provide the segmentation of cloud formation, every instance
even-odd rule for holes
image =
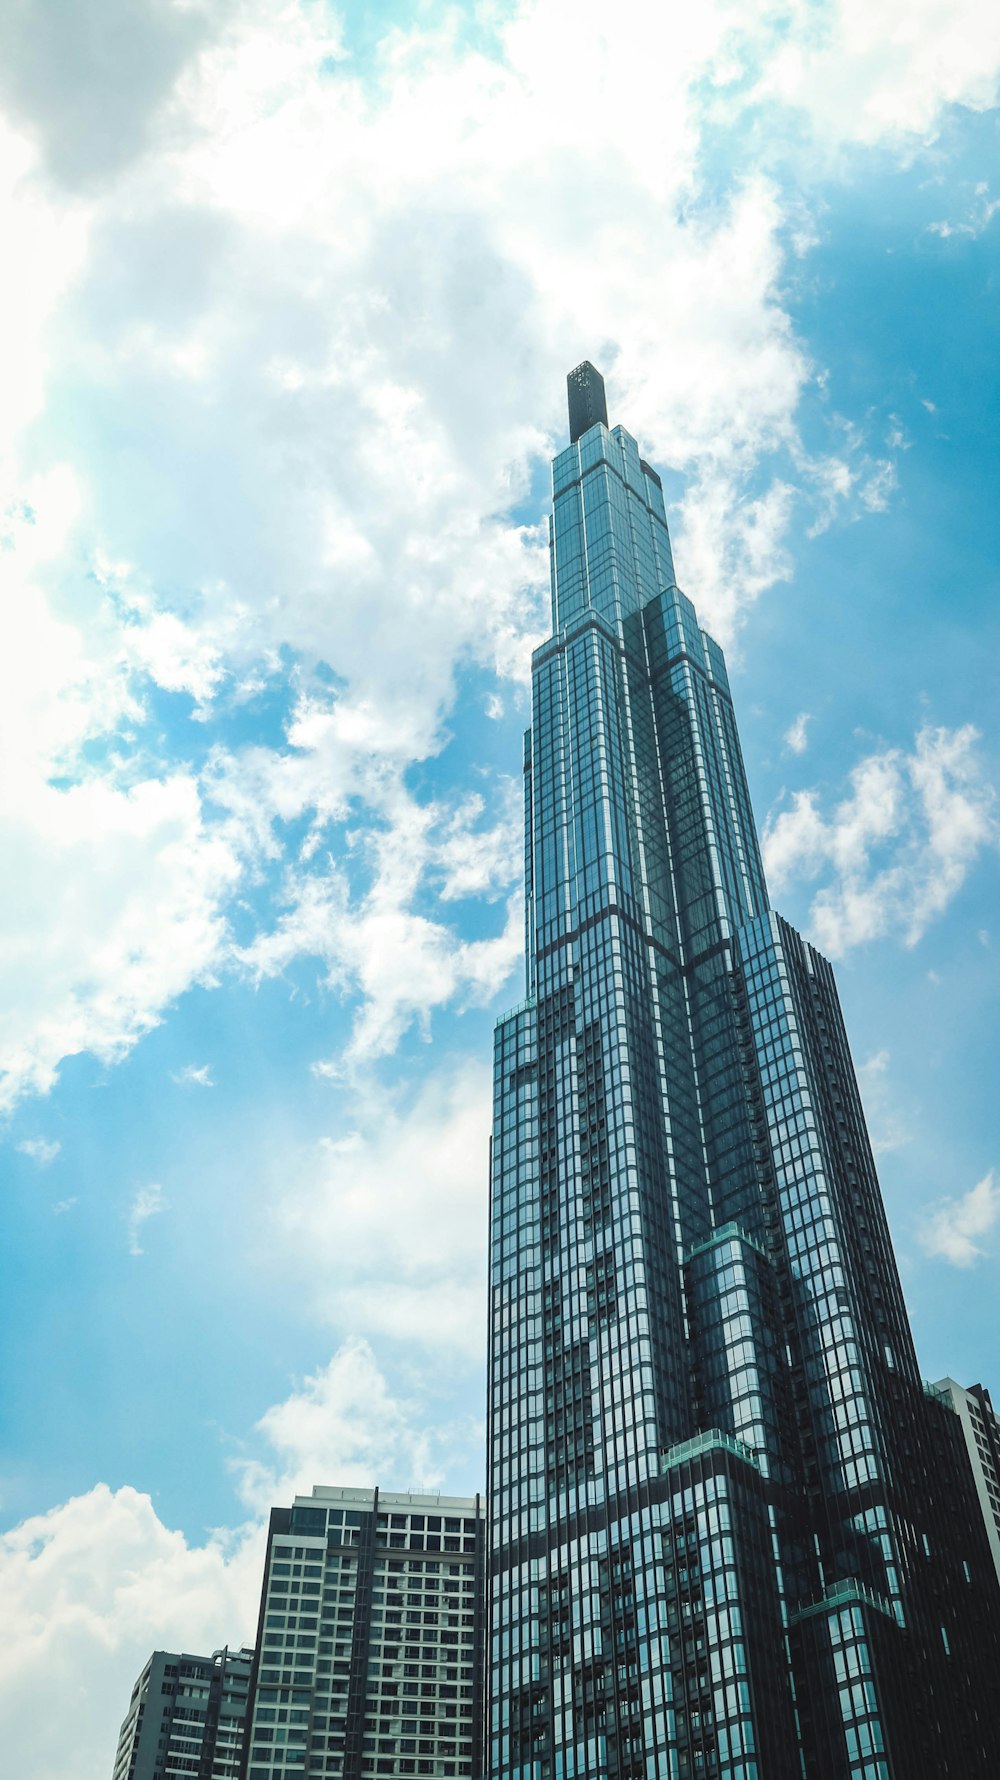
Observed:
[[[237,957],[242,967],[258,980],[280,974],[302,956],[323,961],[327,986],[356,1001],[357,1011],[344,1062],[351,1067],[389,1053],[414,1022],[427,1035],[431,1013],[447,1003],[476,1004],[492,999],[517,965],[524,939],[519,889],[521,869],[520,820],[504,785],[501,789],[499,819],[490,827],[479,826],[484,802],[478,797],[455,804],[420,804],[404,793],[393,775],[388,790],[373,791],[370,812],[383,811],[385,820],[349,845],[351,854],[370,874],[370,889],[352,889],[346,865],[329,856],[316,867],[309,860],[286,873],[283,900],[287,905],[270,931],[260,933]],[[469,896],[494,897],[509,893],[503,930],[487,939],[467,940],[444,918],[448,904]]]
[[[84,1050],[112,1063],[157,1023],[166,1004],[197,980],[210,981],[227,930],[222,908],[240,874],[237,858],[221,832],[206,825],[196,779],[183,763],[161,764],[158,772],[127,733],[143,719],[105,602],[98,597],[96,618],[86,625],[47,584],[65,566],[61,552],[80,511],[76,476],[60,469],[31,484],[31,500],[14,525],[11,547],[1,564],[11,613],[0,670],[0,831],[11,867],[0,886],[0,979],[0,1111],[9,1111],[25,1093],[45,1093],[54,1085],[60,1060]]]
[[[428,1006],[488,990],[512,952],[502,925],[455,962],[442,923],[386,885],[356,891],[339,855],[325,867],[332,823],[378,834],[390,785],[443,749],[458,683],[471,665],[520,681],[544,619],[546,563],[528,492],[561,427],[561,376],[578,356],[601,358],[622,412],[650,455],[684,479],[674,502],[679,568],[706,621],[727,636],[766,586],[790,574],[789,527],[884,506],[893,468],[842,425],[806,449],[799,418],[817,375],[784,305],[786,275],[815,234],[759,144],[795,137],[804,169],[829,174],[831,153],[860,142],[912,153],[945,104],[988,104],[1000,59],[995,22],[972,3],[911,9],[882,0],[873,21],[841,3],[788,21],[767,5],[742,15],[713,0],[682,20],[632,0],[614,12],[549,0],[498,13],[474,43],[454,13],[397,30],[359,57],[321,8],[253,0],[179,9],[157,0],[116,8],[114,22],[41,21],[22,0],[5,10],[0,98],[7,105],[5,231],[25,296],[8,329],[0,484],[18,633],[0,703],[16,746],[0,809],[5,855],[17,863],[0,919],[25,933],[32,972],[0,954],[2,1106],[52,1088],[61,1058],[87,1050],[108,1063],[124,1055],[193,983],[213,984],[231,964],[230,911],[272,859],[280,895],[241,954],[261,974],[281,967],[308,930],[340,991],[363,1002],[353,1042],[359,1056],[384,1053]],[[296,694],[283,735],[253,746],[233,742],[223,720],[276,684]],[[768,116],[737,181],[713,196],[703,180],[715,128]],[[189,699],[189,724],[216,742],[202,768],[183,730],[158,728],[157,700]],[[398,1001],[366,962],[381,947],[410,978]],[[288,857],[286,823],[309,825],[304,855]],[[832,913],[828,922],[849,939],[858,922]]]
[[[144,151],[160,107],[171,92],[183,65],[205,39],[208,9],[196,4],[180,9],[165,0],[108,0],[99,17],[88,8],[63,7],[38,10],[27,0],[9,0],[0,23],[0,101],[12,117],[25,123],[40,145],[46,167],[60,184],[82,191],[108,181]]]
[[[199,1065],[189,1064],[184,1066],[178,1071],[172,1072],[171,1077],[175,1084],[181,1086],[194,1086],[210,1088],[215,1086],[209,1065]]]
[[[819,947],[835,957],[866,941],[891,933],[912,947],[958,893],[981,852],[997,843],[996,797],[972,725],[954,729],[927,726],[917,733],[911,752],[891,747],[868,755],[850,773],[850,790],[828,817],[822,813],[818,792],[809,790],[793,793],[790,806],[768,819],[763,836],[764,864],[773,896],[793,884],[827,878],[811,902],[808,920]]]
[[[0,1738],[9,1772],[24,1776],[64,1775],[66,1780],[89,1780],[112,1769],[117,1733],[135,1678],[153,1647],[211,1651],[223,1642],[253,1642],[263,1550],[262,1528],[214,1536],[200,1548],[161,1523],[149,1498],[126,1486],[115,1491],[100,1483],[90,1491],[24,1522],[0,1537],[0,1585],[5,1603],[5,1636],[0,1654]],[[65,1709],[52,1712],[53,1688]]]
[[[470,1065],[431,1074],[408,1107],[370,1083],[353,1098],[354,1128],[298,1158],[293,1170],[286,1157],[276,1166],[284,1184],[267,1240],[272,1259],[281,1254],[327,1320],[343,1331],[403,1345],[408,1352],[430,1350],[436,1366],[459,1373],[481,1364],[485,1333],[486,1221],[491,1079],[487,1066]]]
[[[1000,25],[989,7],[976,0],[960,0],[953,7],[944,0],[924,0],[912,7],[903,0],[878,0],[861,8],[851,0],[830,0],[777,44],[754,95],[786,104],[805,117],[819,143],[831,150],[850,144],[897,146],[902,152],[932,131],[942,108],[953,103],[982,111],[996,104],[1000,47]]]
[[[307,1493],[317,1481],[401,1489],[439,1489],[450,1467],[474,1449],[477,1470],[484,1436],[480,1424],[471,1421],[456,1427],[434,1425],[424,1414],[426,1406],[413,1396],[393,1393],[369,1343],[356,1338],[343,1344],[326,1364],[305,1380],[283,1401],[267,1410],[256,1427],[272,1450],[272,1458],[237,1460],[233,1466],[243,1501],[261,1515],[275,1502],[289,1502],[295,1493]]]
[[[40,1137],[20,1141],[16,1146],[18,1151],[32,1159],[41,1167],[46,1167],[52,1163],[60,1153],[61,1145],[58,1140],[47,1140]]]
[[[918,1233],[921,1245],[929,1255],[942,1258],[957,1267],[968,1268],[988,1253],[983,1241],[1000,1222],[1000,1190],[992,1170],[963,1196],[941,1200],[925,1219]]]
[[[145,1225],[151,1218],[160,1214],[167,1208],[161,1185],[155,1184],[137,1190],[129,1210],[128,1221],[129,1253],[136,1258],[145,1253],[140,1239]]]
[[[435,1488],[454,1465],[479,1466],[483,1433],[477,1424],[434,1427],[420,1411],[410,1390],[394,1391],[367,1343],[352,1340],[261,1418],[245,1457],[233,1465],[243,1504],[236,1530],[214,1532],[197,1544],[163,1523],[148,1496],[126,1486],[113,1491],[104,1483],[0,1535],[0,1577],[5,1635],[0,1652],[0,1740],[8,1769],[22,1780],[91,1780],[111,1769],[117,1733],[133,1682],[153,1647],[209,1653],[222,1644],[252,1643],[255,1636],[268,1509],[319,1482]],[[53,1689],[67,1709],[50,1711]]]
[[[805,752],[808,746],[807,726],[811,720],[811,715],[807,712],[800,712],[789,727],[784,736],[785,747],[795,754],[801,754]]]
[[[97,10],[9,3],[0,20],[0,219],[11,264],[0,343],[0,569],[9,619],[0,667],[0,925],[20,946],[0,948],[0,1111],[53,1087],[63,1057],[123,1058],[190,987],[243,971],[264,981],[311,959],[352,1015],[347,1050],[317,1065],[339,1081],[384,1056],[435,1009],[497,993],[520,951],[518,819],[505,784],[485,773],[479,803],[421,776],[446,751],[456,699],[477,673],[506,680],[491,718],[514,712],[546,610],[545,540],[536,527],[538,475],[563,429],[561,378],[577,357],[594,356],[607,372],[617,411],[671,478],[678,567],[706,622],[730,637],[769,585],[791,574],[794,525],[814,532],[892,500],[893,464],[855,428],[803,421],[822,374],[793,325],[789,291],[817,236],[808,182],[834,178],[866,144],[911,158],[951,104],[981,107],[996,97],[1000,17],[975,0],[739,8],[713,0],[686,11],[554,0],[476,15],[477,41],[464,39],[461,9],[427,12],[353,60],[327,9],[286,0],[109,0]],[[346,1343],[267,1413],[236,1472],[247,1504],[317,1481],[433,1482],[469,1462],[479,1431],[434,1419],[434,1402],[386,1376],[374,1344],[474,1353],[479,1337],[486,1076],[460,1071],[405,1107],[359,1103],[350,1131],[315,1150],[287,1195],[285,1239],[316,1232],[308,1290]],[[147,1497],[99,1485],[0,1541],[8,1642],[0,1662],[0,1746],[18,1780],[88,1780],[108,1767],[131,1680],[155,1642],[204,1647],[253,1635],[260,1529],[191,1543],[162,1524]],[[875,750],[839,801],[802,791],[768,837],[774,881],[816,883],[816,935],[833,950],[891,931],[912,942],[946,905],[994,833],[989,787],[972,731],[929,730],[909,748]],[[989,1176],[946,1217],[952,1259],[981,1249],[997,1193]],[[739,176],[713,186],[714,128],[741,136]],[[163,1195],[145,1187],[132,1206],[132,1253]],[[416,1212],[439,1232],[434,1253],[403,1246]],[[488,901],[476,938],[461,937],[461,901]],[[977,193],[966,228],[988,227],[994,200]],[[796,145],[798,190],[783,187],[782,155]],[[371,1220],[376,1198],[396,1211],[388,1234]]]
[[[946,239],[955,236],[975,239],[986,231],[1000,208],[1000,199],[992,198],[987,183],[982,180],[976,184],[968,206],[968,213],[964,219],[952,221],[945,219],[928,224],[928,231]]]

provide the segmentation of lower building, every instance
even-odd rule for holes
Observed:
[[[979,1383],[965,1389],[949,1377],[935,1384],[935,1390],[945,1395],[959,1416],[997,1575],[1000,1581],[1000,1419],[993,1407],[988,1390]]]
[[[253,1652],[246,1648],[234,1652],[225,1647],[207,1657],[156,1650],[148,1660],[133,1687],[130,1704],[120,1732],[112,1780],[234,1780],[240,1775]]]
[[[317,1486],[310,1495],[271,1512],[245,1762],[246,1780],[327,1780],[372,1780],[385,1776],[437,1776],[444,1780],[479,1780],[482,1771],[484,1646],[485,1504],[481,1499]]]

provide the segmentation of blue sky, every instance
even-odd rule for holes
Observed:
[[[263,1515],[315,1481],[476,1489],[482,1477],[482,1331],[489,1067],[493,1018],[521,995],[519,768],[530,650],[546,631],[548,459],[564,440],[564,373],[586,355],[605,371],[611,410],[663,472],[679,580],[726,647],[774,903],[834,957],[923,1369],[997,1385],[998,724],[997,409],[1000,22],[982,1],[669,8],[642,3],[335,10],[292,0],[105,0],[99,9],[15,4],[0,23],[0,156],[4,234],[21,275],[2,295],[0,455],[2,929],[0,1195],[7,1288],[0,1313],[0,1570],[14,1636],[0,1663],[0,1740],[22,1780],[104,1775],[134,1674],[154,1643],[199,1649],[252,1636]],[[76,1703],[59,1723],[39,1709],[54,1679]]]

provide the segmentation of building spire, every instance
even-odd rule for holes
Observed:
[[[608,416],[604,382],[603,378],[590,361],[584,361],[567,375],[570,442],[575,443],[586,431],[599,422],[608,427]]]

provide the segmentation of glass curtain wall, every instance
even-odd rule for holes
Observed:
[[[646,1775],[745,1780],[896,1780],[1000,1774],[995,1696],[1000,1598],[970,1491],[957,1416],[920,1382],[831,968],[769,905],[723,655],[676,584],[661,483],[624,428],[606,426],[603,386],[587,364],[570,375],[572,443],[553,462],[552,637],[534,654],[532,726],[525,739],[526,1000],[496,1026],[491,1203],[490,1450],[490,1771],[496,1780],[636,1780]]]

